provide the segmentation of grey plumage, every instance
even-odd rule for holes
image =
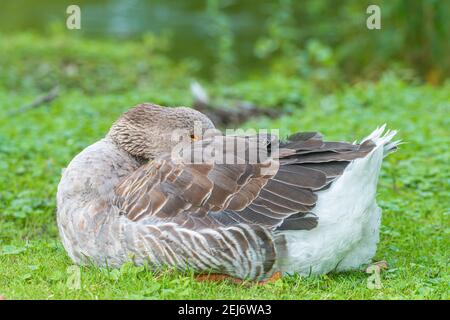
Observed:
[[[167,137],[174,127],[191,129],[195,121],[200,121],[205,127],[213,128],[212,123],[203,115],[190,109],[164,108],[153,105],[140,105],[124,114],[113,126],[106,138],[85,150],[73,160],[64,174],[58,189],[58,223],[63,243],[73,260],[79,263],[91,261],[97,264],[117,266],[131,258],[138,264],[148,262],[156,268],[163,265],[170,265],[181,269],[189,267],[199,272],[208,271],[227,274],[235,277],[261,280],[270,276],[276,269],[276,261],[285,250],[283,237],[276,230],[311,230],[321,221],[309,211],[317,204],[317,193],[341,175],[350,161],[367,155],[374,146],[369,140],[360,145],[341,142],[323,142],[320,133],[297,133],[280,145],[280,160],[270,158],[271,139],[267,137],[235,137],[213,136],[191,144],[192,149],[202,149],[208,146],[222,146],[223,152],[236,160],[236,164],[174,162],[170,154],[173,145]],[[265,149],[256,163],[251,163],[246,155],[241,163],[228,143],[233,139],[242,142],[248,152],[260,146]],[[264,169],[273,166],[277,169],[268,174]]]

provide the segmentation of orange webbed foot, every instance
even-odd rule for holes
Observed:
[[[221,274],[203,274],[195,276],[195,280],[196,280],[200,282],[211,282],[230,281],[236,284],[241,284],[245,282],[244,280],[227,275]],[[259,285],[263,285],[269,283],[274,282],[282,278],[281,272],[274,272],[271,277],[265,280],[258,281],[253,283]]]
[[[258,280],[258,285],[263,285],[269,283],[275,282],[280,279],[282,278],[282,276],[281,272],[277,271],[278,272],[274,272],[271,277],[265,280],[259,281]]]

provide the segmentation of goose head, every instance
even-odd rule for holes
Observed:
[[[170,152],[181,140],[188,141],[199,139],[199,133],[197,127],[201,127],[200,135],[207,131],[215,131],[214,125],[208,117],[200,112],[190,108],[182,107],[176,107],[170,108],[152,104],[141,104],[124,113],[112,126],[108,134],[118,147],[125,151],[135,158],[145,160],[150,160],[161,154]]]

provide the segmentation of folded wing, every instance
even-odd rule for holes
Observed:
[[[135,221],[148,217],[153,217],[173,222],[187,228],[196,229],[233,226],[240,224],[259,225],[268,229],[301,229],[310,230],[318,224],[318,217],[310,212],[317,202],[317,193],[330,185],[335,179],[341,175],[350,161],[367,155],[375,145],[369,140],[360,145],[343,142],[323,142],[321,134],[314,132],[293,134],[287,141],[280,144],[278,161],[272,159],[270,139],[264,136],[248,137],[229,137],[219,136],[192,144],[189,150],[189,158],[179,162],[175,161],[171,155],[165,155],[141,167],[119,184],[115,189],[116,195],[113,203],[130,219]],[[205,150],[219,152],[222,158],[205,157]],[[258,155],[257,159],[251,159],[254,153]]]

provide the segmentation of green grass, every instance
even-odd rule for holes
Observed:
[[[376,290],[367,289],[368,274],[358,271],[307,278],[291,276],[265,286],[206,283],[195,282],[191,273],[162,272],[155,274],[143,267],[124,266],[118,270],[81,267],[81,288],[77,290],[67,287],[68,269],[72,264],[59,241],[55,218],[55,194],[61,170],[81,150],[103,136],[120,113],[139,102],[150,101],[168,105],[190,105],[188,67],[182,65],[174,66],[150,50],[139,50],[139,43],[128,42],[116,48],[107,43],[87,43],[78,39],[60,43],[57,36],[45,39],[31,35],[0,38],[0,47],[8,54],[0,57],[0,201],[0,294],[10,299],[310,299],[449,299],[449,165],[450,161],[449,142],[450,83],[434,87],[404,81],[392,74],[387,74],[376,83],[361,83],[350,86],[340,86],[331,93],[320,92],[311,85],[294,78],[273,75],[262,79],[241,81],[228,85],[215,83],[207,86],[211,93],[223,100],[241,98],[266,106],[274,105],[293,110],[293,114],[275,119],[253,119],[245,127],[280,128],[283,135],[300,130],[320,130],[327,138],[353,140],[365,136],[377,126],[386,122],[390,128],[399,130],[398,136],[406,142],[398,152],[386,158],[380,179],[378,199],[383,211],[381,238],[375,260],[387,260],[390,269],[381,274],[383,288]],[[7,116],[9,111],[32,100],[39,92],[52,86],[56,81],[62,86],[61,95],[49,105],[17,115]],[[78,76],[60,71],[63,65],[76,66]],[[104,53],[101,63],[106,67],[101,69],[94,68],[99,61],[98,53]],[[46,76],[47,71],[53,76],[51,82]],[[144,68],[145,73],[137,74],[139,68]]]

